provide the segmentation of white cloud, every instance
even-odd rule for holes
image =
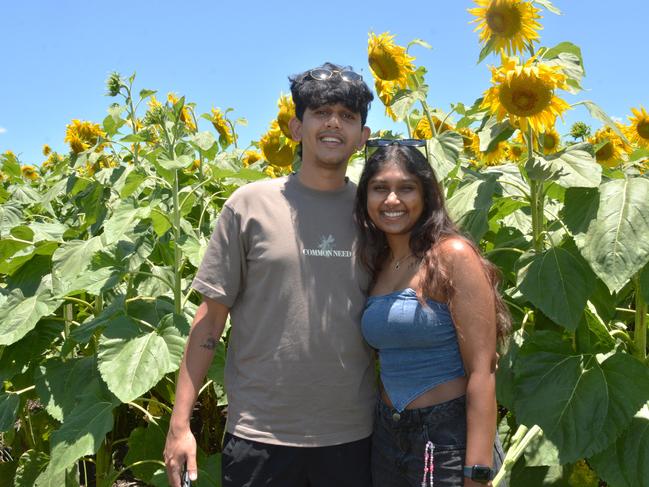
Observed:
[[[0,127],[0,134],[3,134],[7,132],[7,129],[3,127]]]

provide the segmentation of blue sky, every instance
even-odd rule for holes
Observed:
[[[105,79],[114,70],[126,76],[136,73],[136,89],[156,89],[161,99],[172,91],[197,104],[197,113],[207,112],[213,107],[234,108],[233,117],[246,117],[249,126],[238,129],[242,145],[260,137],[276,114],[279,92],[288,92],[287,76],[327,61],[351,65],[372,83],[367,60],[367,32],[392,32],[401,46],[418,37],[433,45],[431,51],[415,45],[410,51],[428,71],[429,103],[445,111],[455,102],[472,103],[490,84],[488,65],[498,63],[494,56],[476,65],[480,48],[471,15],[465,10],[474,4],[468,0],[414,2],[330,0],[326,2],[288,1],[151,1],[8,0],[0,3],[2,64],[0,79],[0,151],[13,150],[25,164],[42,162],[41,147],[46,143],[59,152],[68,152],[63,140],[66,126],[73,118],[101,122],[112,99],[105,96]],[[554,4],[563,11],[560,17],[543,10],[541,45],[551,46],[566,40],[581,46],[587,75],[583,83],[585,91],[576,96],[566,95],[566,101],[594,100],[610,115],[625,121],[631,107],[642,105],[649,109],[649,64],[646,60],[646,34],[649,4],[646,0],[589,1],[585,0],[555,0]],[[384,117],[381,102],[374,102],[368,122],[372,130],[395,127]],[[575,120],[590,120],[583,107],[568,113],[565,126],[557,126],[564,134]],[[210,130],[209,123],[202,119],[199,129]]]

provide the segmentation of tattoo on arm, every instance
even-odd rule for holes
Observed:
[[[209,350],[214,350],[218,344],[218,340],[213,337],[208,337],[205,341],[201,346],[202,347]]]

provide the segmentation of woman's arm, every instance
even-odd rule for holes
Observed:
[[[495,302],[492,287],[489,282],[480,258],[469,243],[460,238],[451,238],[441,243],[440,254],[442,262],[446,267],[454,291],[451,297],[450,306],[457,332],[460,350],[467,376],[466,402],[467,406],[467,444],[465,465],[481,464],[493,467],[493,449],[496,430],[497,415],[495,377],[497,357],[496,348],[497,335]],[[480,485],[466,478],[465,486]]]

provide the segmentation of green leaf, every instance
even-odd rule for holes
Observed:
[[[217,384],[224,385],[225,353],[226,355],[225,346],[222,340],[219,340],[215,349],[213,359],[208,371],[207,377],[212,380]]]
[[[629,144],[629,141],[616,124],[598,105],[593,102],[589,100],[585,100],[574,104],[572,106],[584,105],[588,110],[591,116],[596,119],[601,121],[611,128],[625,143]]]
[[[649,369],[634,358],[626,354],[617,353],[607,357],[603,355],[579,355],[572,351],[569,343],[553,332],[536,332],[535,336],[522,346],[516,365],[516,390],[515,411],[517,419],[525,425],[537,424],[543,429],[544,435],[558,447],[561,463],[571,462],[583,457],[587,457],[604,449],[621,434],[628,425],[633,415],[649,398]]]
[[[585,76],[585,72],[582,53],[579,47],[569,42],[562,42],[556,46],[547,50],[542,53],[542,58],[549,66],[559,66],[568,78],[569,92],[575,94],[581,90],[581,79]]]
[[[5,237],[12,228],[20,224],[22,216],[22,212],[20,208],[16,205],[12,203],[9,203],[0,205],[0,236]]]
[[[416,90],[399,90],[394,96],[390,105],[390,107],[397,118],[398,122],[406,119],[411,111],[415,103],[420,102],[425,102],[426,98],[426,93],[428,88],[426,85],[422,85]]]
[[[52,417],[61,422],[67,417],[74,407],[77,401],[77,396],[69,391],[81,391],[94,380],[100,380],[96,373],[96,364],[94,356],[81,358],[71,359],[64,362],[58,359],[50,359],[36,371],[35,379],[36,391],[47,411]]]
[[[649,260],[649,239],[645,237],[649,234],[649,180],[642,178],[634,178],[609,181],[600,186],[600,198],[596,219],[591,222],[584,237],[576,240],[582,254],[596,273],[613,293],[622,289],[633,275],[645,266]]]
[[[157,163],[165,169],[169,170],[180,169],[184,169],[188,167],[193,163],[193,159],[187,155],[181,155],[172,159],[162,156],[158,157]]]
[[[120,142],[125,143],[132,143],[145,142],[147,141],[146,137],[144,137],[138,134],[128,134],[120,139]]]
[[[96,453],[105,438],[106,434],[113,429],[113,410],[115,406],[115,402],[105,398],[100,398],[93,394],[87,394],[80,399],[76,407],[70,412],[69,416],[59,429],[52,434],[51,441],[51,458],[48,468],[39,478],[36,485],[43,485],[41,483],[73,466],[80,457]]]
[[[157,208],[154,208],[151,212],[151,219],[153,224],[153,228],[156,234],[160,237],[164,235],[172,226],[172,224],[169,215],[168,215]]]
[[[499,122],[495,116],[489,118],[478,134],[480,142],[479,149],[482,152],[491,152],[499,142],[506,140],[512,135],[515,129],[510,124],[507,120]]]
[[[491,36],[488,41],[485,45],[481,50],[477,63],[478,64],[482,62],[494,49],[494,45],[496,40],[495,36]]]
[[[189,324],[186,318],[180,315],[170,314],[163,317],[160,323],[160,335],[165,342],[169,353],[169,367],[165,373],[175,372],[180,366],[185,346],[187,336],[189,332]]]
[[[528,254],[529,259],[521,258],[526,265],[519,270],[517,282],[519,289],[527,299],[552,320],[572,331],[576,329],[582,315],[587,300],[595,286],[595,279],[592,272],[579,256],[562,247],[554,247],[540,254]]]
[[[131,465],[137,462],[152,460],[159,460],[163,457],[166,435],[166,429],[164,430],[158,425],[150,423],[146,428],[140,427],[133,429],[128,439],[128,451],[124,460],[127,465]],[[160,466],[155,463],[144,463],[130,468],[135,475],[140,479],[148,482],[156,471]]]
[[[136,225],[143,219],[149,218],[151,210],[148,206],[139,207],[134,199],[129,198],[121,201],[119,205],[114,210],[110,218],[106,222],[104,226],[104,232],[102,239],[104,245],[109,245],[121,239],[133,231]]]
[[[103,247],[101,237],[92,237],[87,240],[71,240],[58,247],[52,257],[52,271],[54,288],[56,293],[60,295],[65,295],[74,288],[78,288],[77,280],[81,274],[86,272],[95,253]]]
[[[103,329],[112,322],[124,318],[124,296],[118,296],[110,302],[108,306],[103,309],[99,315],[85,322],[77,328],[74,329],[71,334],[72,338],[79,343],[86,343],[91,339],[94,332],[99,329]]]
[[[581,321],[580,322],[575,334],[577,351],[581,353],[591,354],[600,353],[607,353],[613,350],[616,344],[615,340],[610,334],[605,324],[597,314],[592,310],[587,308]]]
[[[605,450],[591,457],[589,461],[599,476],[609,484],[618,487],[634,487],[645,485],[649,476],[649,405],[645,404],[634,416],[629,426],[623,434]]]
[[[18,463],[18,467],[15,474],[13,487],[33,487],[36,479],[45,468],[48,462],[49,458],[47,454],[33,450],[26,450],[20,457]]]
[[[38,321],[42,318],[49,315],[57,309],[61,301],[53,298],[50,290],[46,289],[41,289],[33,296],[25,297],[20,289],[16,289],[12,290],[7,299],[0,309],[0,345],[9,345],[18,341],[28,332],[35,327]]]
[[[143,100],[148,97],[157,93],[157,90],[153,90],[143,89],[139,92],[140,99]]]
[[[413,45],[418,45],[420,46],[428,49],[432,49],[432,46],[428,43],[422,40],[417,38],[409,42],[406,49],[407,50]]]
[[[430,162],[437,176],[440,181],[446,177],[449,173],[455,169],[460,154],[463,149],[463,141],[462,136],[458,133],[450,131],[446,131],[433,138],[426,141]]]
[[[7,393],[2,392],[0,395],[0,432],[4,432],[14,427],[20,404],[20,395]]]
[[[564,202],[564,207],[562,211],[563,220],[578,244],[582,248],[584,235],[587,231],[591,221],[596,218],[599,206],[600,198],[599,192],[597,188],[589,188],[571,187],[566,190]]]
[[[593,188],[598,187],[601,181],[602,168],[588,151],[583,150],[590,145],[585,143],[583,144],[574,144],[559,152],[550,156],[545,156],[545,160],[558,175],[556,179],[557,184],[565,188],[578,187],[588,187]]]
[[[110,328],[100,340],[98,350],[98,367],[102,377],[110,389],[122,402],[126,403],[134,400],[152,388],[172,367],[169,350],[164,339],[156,331],[133,337],[133,330],[137,331],[137,325],[127,317],[118,327],[112,324]],[[125,331],[125,326],[131,328]]]
[[[510,339],[506,353],[501,355],[498,362],[498,366],[496,372],[496,390],[498,403],[512,410],[514,403],[514,367],[518,353],[524,341],[524,331],[520,329],[513,333]]]
[[[208,131],[204,131],[192,135],[189,139],[191,144],[200,151],[205,152],[212,148],[216,142],[214,135]]]
[[[198,268],[202,260],[208,244],[208,240],[202,235],[198,238],[191,235],[183,234],[179,242],[179,246],[182,250],[184,254],[194,266]]]
[[[495,186],[495,177],[492,176],[485,180],[475,180],[457,190],[447,202],[448,211],[452,219],[456,222],[478,242],[486,232],[488,228],[488,214],[491,207]]]
[[[549,11],[557,15],[561,15],[561,11],[552,4],[550,0],[533,0],[533,3],[537,3],[545,8]]]
[[[120,116],[115,117],[111,115],[107,115],[104,119],[102,123],[103,128],[106,133],[109,137],[112,137],[119,132],[119,130],[126,122],[125,120],[119,117]]]

